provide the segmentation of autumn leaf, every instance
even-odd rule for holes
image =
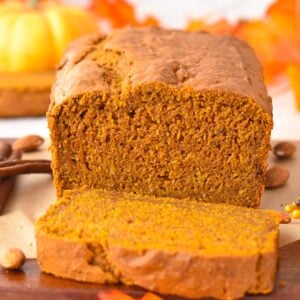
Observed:
[[[146,25],[158,25],[157,21],[153,16],[148,16],[145,21],[139,21],[137,20],[134,7],[128,3],[124,0],[116,0],[112,1],[106,0],[91,0],[91,9],[97,14],[100,19],[105,19],[111,23],[112,27],[116,28],[121,27],[128,24],[137,26]]]
[[[288,78],[290,82],[291,88],[293,89],[296,101],[296,108],[300,113],[300,65],[290,65],[288,66],[287,67],[287,72]]]
[[[123,292],[115,289],[111,289],[113,290],[103,291],[99,292],[98,295],[97,294],[99,300],[134,300],[136,299]]]

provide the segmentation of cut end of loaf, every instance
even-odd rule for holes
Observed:
[[[84,186],[159,196],[169,196],[179,198],[190,197],[209,202],[221,202],[256,208],[259,204],[264,185],[267,157],[269,149],[269,139],[272,123],[270,116],[255,104],[253,100],[231,93],[219,91],[207,91],[195,92],[190,88],[178,89],[159,84],[152,84],[135,89],[125,104],[117,104],[116,99],[96,92],[71,98],[49,115],[49,123],[51,130],[54,179],[59,196],[66,189],[72,189]]]
[[[137,285],[157,292],[194,298],[203,297],[214,297],[222,299],[230,299],[242,297],[246,293],[268,293],[272,291],[278,258],[278,229],[280,218],[272,212],[250,209],[221,204],[217,205],[202,203],[189,199],[160,198],[114,193],[98,190],[67,192],[37,223],[36,228],[38,260],[42,270],[60,277],[96,283],[123,283]]]

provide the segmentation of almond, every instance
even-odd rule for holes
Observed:
[[[266,182],[265,187],[268,188],[274,188],[282,186],[286,183],[289,177],[289,171],[284,166],[280,165],[275,165],[268,170],[266,176]]]
[[[277,158],[282,159],[287,159],[292,157],[296,151],[296,146],[293,144],[289,142],[281,142],[277,144],[276,144],[273,149],[273,152]]]
[[[19,150],[24,152],[28,152],[35,151],[43,144],[44,140],[43,138],[37,135],[28,135],[15,141],[12,146],[13,150]]]

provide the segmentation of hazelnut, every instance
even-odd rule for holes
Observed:
[[[289,172],[284,166],[280,165],[276,165],[267,170],[265,187],[268,188],[274,188],[282,186],[286,183],[289,177]]]
[[[20,249],[16,248],[6,248],[0,252],[0,265],[4,268],[10,270],[18,269],[22,267],[22,266],[25,262],[26,258],[24,254]]]
[[[3,141],[0,141],[0,161],[6,160],[11,154],[12,150],[11,146],[10,144]]]
[[[275,145],[273,149],[273,152],[276,157],[280,159],[287,159],[292,157],[296,151],[296,146],[293,144],[289,142],[280,142]]]

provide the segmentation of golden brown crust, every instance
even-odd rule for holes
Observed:
[[[98,283],[115,283],[122,282],[126,284],[139,286],[160,293],[178,295],[189,298],[212,297],[223,299],[235,299],[243,297],[245,293],[255,294],[260,293],[270,293],[273,288],[278,256],[277,251],[268,253],[238,257],[226,257],[180,253],[172,253],[165,251],[151,249],[140,251],[128,249],[113,245],[103,250],[109,258],[108,267],[115,270],[115,274],[107,272],[94,262],[97,258],[84,241],[74,241],[56,238],[39,232],[36,237],[37,242],[38,258],[41,270],[59,277],[67,278],[85,282]]]
[[[230,36],[213,36],[207,33],[199,32],[188,33],[175,30],[165,30],[153,27],[138,29],[128,27],[124,29],[116,30],[107,38],[98,34],[90,36],[76,42],[65,55],[53,92],[52,99],[56,104],[60,104],[70,97],[93,90],[106,92],[109,88],[103,74],[105,70],[94,60],[85,57],[97,49],[97,45],[104,39],[104,51],[120,53],[126,58],[123,63],[119,65],[118,72],[123,76],[123,81],[134,87],[144,83],[159,82],[178,87],[192,86],[197,91],[208,89],[232,92],[254,99],[265,111],[272,115],[272,104],[264,85],[261,66],[257,60],[253,51],[246,43]]]
[[[99,283],[116,283],[117,281],[115,277],[110,273],[105,271],[95,264],[93,264],[94,254],[86,243],[78,241],[72,241],[65,239],[51,237],[39,231],[36,236],[36,240],[38,251],[38,261],[42,270],[48,273],[61,277],[73,279],[80,281]]]
[[[45,115],[50,103],[50,91],[51,89],[50,86],[46,89],[42,90],[29,90],[21,91],[13,89],[0,89],[0,117],[11,117],[32,116],[36,116]]]
[[[99,68],[93,63],[84,60],[87,55],[95,50],[95,46],[104,39],[104,35],[97,33],[98,34],[93,34],[80,38],[71,44],[67,50],[60,64],[57,68],[57,79],[52,88],[51,99],[51,103],[49,107],[50,112],[57,102],[57,98],[63,98],[71,94],[71,93],[75,95],[79,93],[85,93],[88,89],[95,90],[103,89],[103,85],[101,76],[101,72],[99,75]],[[82,62],[78,67],[75,66]]]
[[[154,250],[136,251],[119,247],[111,247],[109,250],[114,265],[120,272],[124,278],[129,278],[131,284],[139,286],[155,291],[166,294],[170,293],[190,298],[211,297],[222,299],[234,299],[242,297],[246,292],[257,293],[268,293],[272,291],[277,261],[277,255],[273,253],[267,253],[261,256],[257,255],[250,255],[241,257],[223,256],[195,255],[184,253],[172,253],[165,251]]]

